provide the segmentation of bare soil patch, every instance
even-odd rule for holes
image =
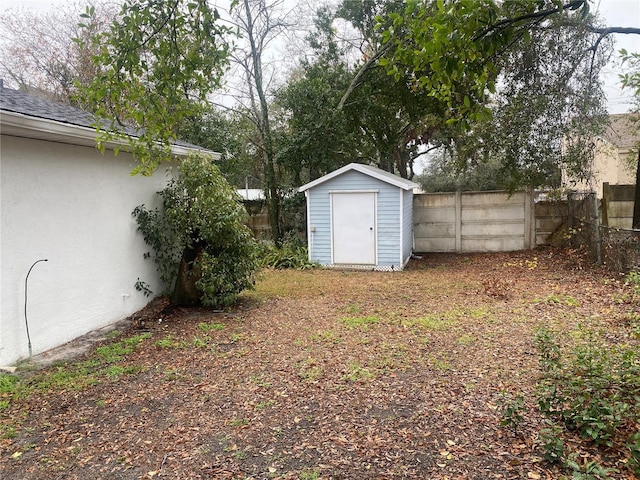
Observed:
[[[237,307],[222,313],[204,309],[164,309],[162,303],[139,314],[129,328],[76,361],[22,374],[36,382],[50,377],[48,387],[33,389],[0,412],[4,436],[0,444],[0,477],[9,479],[173,478],[334,479],[489,479],[560,478],[560,473],[542,459],[537,440],[543,419],[536,413],[534,391],[539,368],[533,341],[536,330],[543,326],[568,335],[581,323],[608,330],[613,341],[627,341],[623,320],[631,307],[622,300],[628,289],[618,276],[590,265],[569,251],[545,250],[528,252],[474,255],[427,255],[411,262],[406,271],[393,273],[330,271],[268,271]],[[520,393],[525,395],[524,420],[516,431],[501,426],[503,399]],[[624,472],[618,478],[632,478],[624,466],[624,459],[614,451],[604,461]],[[119,356],[107,357],[120,346],[131,347]],[[585,458],[596,454],[583,448]]]

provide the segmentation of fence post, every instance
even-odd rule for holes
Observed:
[[[533,248],[535,239],[535,211],[533,197],[533,189],[529,185],[523,193],[524,199],[524,237],[523,245],[524,249],[529,249]]]
[[[595,227],[594,237],[596,252],[597,265],[602,265],[601,245],[600,222],[598,204],[598,198],[596,192],[592,192],[593,200],[593,212],[594,216],[593,219],[594,229]]]
[[[456,253],[462,253],[462,232],[461,234],[462,226],[462,195],[460,190],[458,189],[455,194],[455,247]]]
[[[604,182],[603,185],[602,209],[602,225],[609,225],[608,213],[609,203],[611,196],[611,190],[609,182]]]

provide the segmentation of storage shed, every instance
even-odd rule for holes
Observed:
[[[299,191],[305,193],[307,200],[307,224],[309,259],[325,266],[347,268],[357,268],[392,271],[402,269],[411,257],[413,246],[413,189],[419,186],[415,183],[377,168],[362,164],[352,163],[300,187]]]

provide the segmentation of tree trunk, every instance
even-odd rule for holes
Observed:
[[[265,179],[267,194],[267,200],[269,208],[269,217],[272,237],[276,245],[280,245],[282,237],[279,224],[280,210],[280,202],[275,167],[275,156],[272,139],[272,133],[270,128],[269,107],[263,83],[262,65],[261,60],[264,42],[269,31],[258,32],[259,41],[255,40],[254,21],[249,1],[244,0],[246,20],[246,34],[250,45],[253,75],[253,79],[255,83],[255,89],[259,100],[258,125],[262,139],[265,161]]]
[[[196,244],[195,246],[185,248],[182,257],[179,267],[176,283],[170,298],[170,304],[173,306],[197,306],[201,305],[201,291],[197,288],[196,283],[201,277],[201,270],[197,267],[197,263],[202,253],[203,249],[202,245]]]
[[[636,176],[634,202],[633,222],[632,223],[634,229],[640,228],[640,149],[638,155],[638,161],[636,169]]]

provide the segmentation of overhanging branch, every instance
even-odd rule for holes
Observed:
[[[338,110],[342,110],[347,100],[351,94],[360,83],[362,79],[368,70],[368,69],[372,67],[375,62],[383,56],[390,47],[391,43],[387,43],[381,47],[381,49],[376,52],[376,54],[369,58],[365,64],[361,68],[351,82],[349,86],[344,94],[341,99],[338,105]]]

